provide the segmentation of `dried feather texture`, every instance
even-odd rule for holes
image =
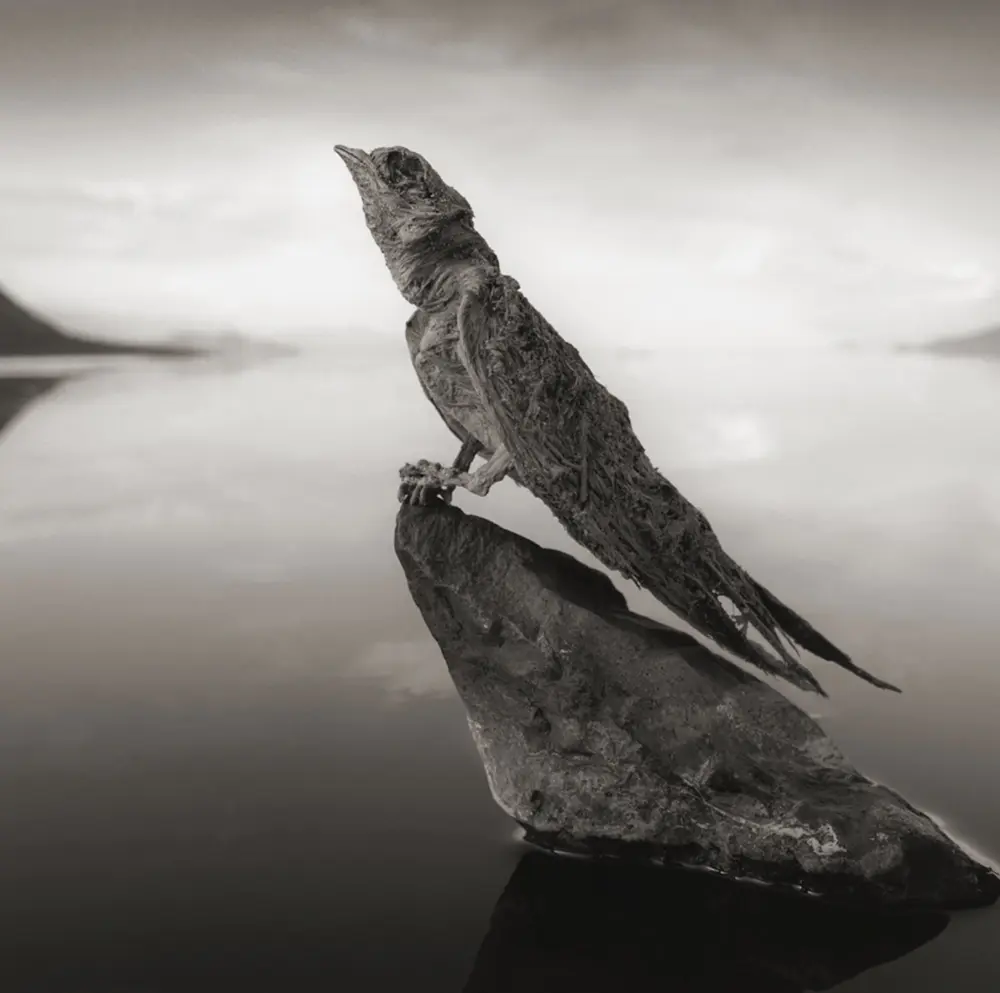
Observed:
[[[834,662],[880,688],[898,690],[852,663],[849,657],[749,575],[725,552],[707,519],[654,466],[633,431],[626,406],[600,384],[577,350],[561,337],[520,291],[518,281],[501,273],[497,256],[473,226],[472,208],[420,155],[400,147],[364,151],[337,146],[361,194],[367,224],[402,295],[419,309],[407,324],[407,340],[414,367],[426,395],[463,445],[474,438],[486,458],[506,449],[514,461],[510,474],[549,507],[571,536],[607,566],[642,586],[701,633],[748,662],[803,689],[825,694],[817,678],[797,659],[795,645]],[[400,471],[406,486],[420,481],[441,489],[468,484],[466,475],[423,460]],[[751,627],[766,641],[766,648],[746,636]]]
[[[605,564],[646,589],[702,633],[767,672],[787,679],[802,689],[824,692],[815,677],[793,656],[784,638],[844,667],[882,688],[894,688],[851,663],[848,657],[755,580],[725,552],[706,517],[655,468],[632,429],[627,407],[598,381],[576,349],[564,340],[522,294],[516,281],[502,275],[495,277],[484,291],[468,300],[462,324],[462,354],[476,387],[514,460],[524,485],[546,503],[573,538]],[[764,637],[772,653],[752,641],[727,611],[721,598],[731,601],[738,615]]]

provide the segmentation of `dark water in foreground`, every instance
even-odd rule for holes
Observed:
[[[410,599],[392,552],[395,467],[412,457],[450,458],[452,444],[405,367],[322,353],[236,370],[206,364],[129,366],[64,382],[23,410],[0,437],[0,990],[11,993],[164,993],[230,990],[643,991],[647,989],[976,993],[1000,989],[1000,910],[890,923],[791,908],[758,890],[733,892],[706,878],[629,879],[528,854],[491,798],[443,664]],[[1000,369],[919,358],[802,355],[730,358],[709,383],[695,357],[594,366],[625,400],[654,459],[705,510],[736,556],[872,669],[905,689],[899,698],[822,667],[829,702],[798,696],[865,772],[896,787],[982,851],[1000,854],[1000,613]],[[548,545],[574,550],[541,506],[504,483],[484,502],[463,496],[461,504]],[[640,593],[624,587],[634,608],[669,617]],[[12,389],[0,383],[0,422]]]

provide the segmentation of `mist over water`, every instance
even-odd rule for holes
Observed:
[[[149,989],[207,989],[222,981],[260,990],[343,977],[352,990],[408,980],[411,988],[460,989],[521,849],[491,798],[442,659],[409,598],[392,547],[397,466],[415,458],[450,459],[456,444],[420,393],[401,340],[390,353],[361,341],[351,350],[330,346],[233,370],[211,362],[127,364],[77,375],[29,406],[0,439],[0,650],[4,680],[0,725],[3,964],[16,990],[119,989],[143,974],[161,977]],[[599,377],[629,404],[636,428],[657,466],[705,511],[733,555],[870,669],[904,688],[903,696],[887,694],[812,659],[832,697],[821,701],[781,687],[815,715],[863,771],[895,787],[994,859],[1000,851],[996,707],[1000,682],[995,594],[1000,587],[1000,367],[961,361],[816,349],[714,353],[665,350],[640,356],[600,349],[584,353]],[[920,951],[845,982],[844,990],[981,991],[1000,978],[992,951],[996,914],[962,914]],[[506,480],[483,501],[460,492],[462,507],[587,561],[541,504]],[[633,607],[673,624],[665,608],[617,578]]]

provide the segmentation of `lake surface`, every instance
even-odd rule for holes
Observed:
[[[495,977],[525,961],[564,975],[594,954],[595,941],[571,930],[539,947],[511,913],[493,913],[510,881],[504,907],[565,905],[564,863],[536,862],[492,800],[444,663],[409,597],[392,548],[397,466],[415,458],[451,459],[457,446],[419,391],[400,341],[398,350],[323,348],[254,365],[206,361],[80,365],[23,409],[0,436],[0,987],[7,993],[167,993],[216,990],[534,990],[525,978],[504,987]],[[812,351],[587,355],[598,376],[626,401],[653,461],[705,511],[734,557],[871,670],[903,687],[892,696],[811,658],[832,698],[822,701],[782,688],[814,714],[864,772],[896,788],[994,861],[1000,853],[1000,366],[922,357]],[[747,989],[986,993],[1000,988],[1000,911],[959,913],[876,960],[860,963],[840,930],[817,916],[811,938],[793,930],[756,974],[731,961]],[[686,881],[663,885],[660,929],[635,936],[624,961],[654,960],[665,989],[726,990],[718,959],[749,954],[731,935],[755,921],[763,944],[775,944],[764,904],[722,912],[712,893]],[[536,500],[504,481],[484,500],[460,493],[457,504],[589,562]],[[620,581],[633,607],[670,622],[666,609]],[[20,363],[0,375],[52,375],[53,367]],[[576,990],[615,988],[597,984],[600,968],[589,965]],[[623,993],[647,989],[623,965]]]

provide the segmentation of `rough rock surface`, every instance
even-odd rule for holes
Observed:
[[[828,990],[869,969],[901,957],[937,937],[948,925],[948,915],[939,911],[896,914],[862,911],[788,898],[769,888],[738,885],[715,876],[529,853],[521,859],[496,906],[463,993],[664,993],[667,989],[719,993],[795,993]]]
[[[397,519],[395,545],[413,597],[441,650],[465,707],[493,796],[502,809],[526,828],[531,841],[564,851],[638,858],[710,868],[735,876],[795,886],[833,897],[901,906],[954,907],[987,905],[1000,896],[1000,878],[965,852],[899,794],[860,775],[814,721],[775,690],[685,634],[633,613],[607,577],[561,552],[547,550],[488,521],[447,506],[403,507]]]

